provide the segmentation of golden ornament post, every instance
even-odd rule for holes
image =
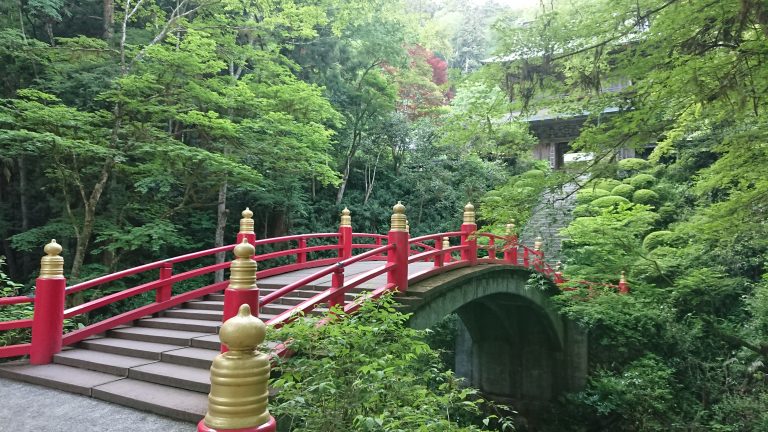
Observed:
[[[247,238],[243,237],[240,243],[233,250],[236,259],[232,261],[230,268],[230,280],[229,285],[224,291],[224,306],[223,321],[225,322],[237,314],[239,309],[242,304],[248,304],[251,310],[258,317],[259,299],[259,290],[256,281],[257,263],[251,258],[255,253],[255,247],[249,243]],[[222,344],[222,352],[226,349]]]
[[[64,259],[60,255],[63,249],[54,239],[43,248],[46,255],[41,260],[41,267],[39,276],[36,280],[35,291],[35,302],[34,306],[30,353],[30,363],[38,365],[51,363],[53,355],[61,351],[62,346],[64,311],[66,280],[63,275]]]
[[[477,240],[474,235],[477,230],[475,208],[470,202],[464,207],[463,218],[463,222],[461,226],[461,245],[465,246],[461,251],[461,257],[462,261],[469,261],[470,265],[475,265],[477,261]]]
[[[394,284],[398,292],[406,292],[408,284],[408,259],[410,246],[409,245],[409,234],[407,231],[407,218],[405,214],[406,207],[399,201],[393,208],[390,230],[388,234],[388,244],[394,246],[394,250],[390,249],[387,253],[387,262],[396,264],[388,273],[388,284]]]

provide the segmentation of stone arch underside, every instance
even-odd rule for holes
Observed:
[[[525,287],[530,271],[507,265],[487,265],[454,270],[414,284],[408,289],[408,295],[419,297],[421,301],[412,304],[410,326],[419,329],[429,328],[451,313],[457,313],[461,320],[456,347],[456,373],[473,386],[496,398],[508,400],[533,410],[543,407],[557,394],[582,388],[586,378],[586,335],[573,323],[558,314],[550,299],[551,292]]]

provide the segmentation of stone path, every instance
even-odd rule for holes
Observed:
[[[0,431],[29,432],[93,431],[104,432],[190,432],[197,429],[193,423],[182,422],[83,396],[35,385],[0,378]]]

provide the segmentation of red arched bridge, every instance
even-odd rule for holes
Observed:
[[[302,314],[337,306],[349,314],[359,308],[363,301],[394,291],[414,314],[412,322],[415,327],[428,327],[448,313],[457,312],[463,322],[465,351],[457,350],[456,372],[489,393],[513,399],[547,399],[559,390],[576,387],[583,380],[586,364],[583,336],[548,304],[548,294],[524,287],[530,273],[539,273],[555,284],[566,282],[558,271],[546,261],[539,241],[532,248],[519,244],[509,225],[505,236],[477,231],[473,205],[466,205],[460,230],[410,238],[404,205],[398,203],[393,209],[389,234],[353,233],[349,209],[342,212],[339,231],[256,239],[251,211],[244,210],[236,243],[154,262],[69,286],[64,278],[61,248],[54,240],[46,247],[34,296],[0,297],[0,306],[34,304],[32,318],[0,322],[0,331],[31,328],[31,342],[0,347],[0,358],[29,356],[29,360],[0,366],[0,375],[60,388],[189,420],[198,420],[205,411],[205,395],[210,389],[209,366],[220,349],[219,329],[223,321],[233,317],[244,302],[269,325],[280,326]],[[112,316],[104,313],[117,303],[132,299],[141,305]],[[198,264],[223,252],[234,252],[236,260],[208,265]],[[213,273],[231,267],[231,280],[211,283]],[[87,325],[71,326],[72,319],[85,315]],[[622,292],[629,291],[623,278],[615,288]],[[147,399],[146,394],[159,391],[163,396]],[[286,347],[276,343],[274,349],[279,355]],[[102,295],[97,298],[87,295],[98,290]],[[538,379],[525,378],[531,370]],[[66,300],[79,297],[79,304]],[[265,268],[257,272],[257,261]]]

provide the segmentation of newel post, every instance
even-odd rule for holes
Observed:
[[[461,226],[461,245],[466,247],[461,250],[461,257],[462,261],[469,261],[470,265],[475,265],[477,261],[477,239],[475,235],[477,230],[475,208],[470,202],[464,207],[463,222]]]
[[[565,279],[561,270],[562,266],[562,262],[558,261],[555,266],[554,270],[554,282],[557,284],[561,284],[565,282]]]
[[[255,244],[256,238],[254,227],[253,213],[247,206],[246,209],[241,213],[242,217],[240,221],[240,228],[236,238],[236,243],[242,243],[243,239],[246,239],[251,245]]]
[[[208,398],[208,408],[204,419],[198,423],[197,432],[276,432],[276,421],[268,411],[270,360],[268,355],[256,351],[257,347],[264,342],[267,328],[261,320],[251,314],[251,310],[248,304],[242,304],[235,316],[224,322],[219,333],[222,343],[227,346],[228,350],[214,359],[211,368],[211,388]]]
[[[627,294],[631,291],[629,285],[626,280],[625,271],[622,271],[621,274],[620,280],[618,285],[619,287],[619,293],[623,294]]]
[[[391,217],[391,225],[388,234],[388,244],[394,246],[394,249],[389,250],[387,254],[387,262],[396,264],[388,273],[388,283],[395,284],[397,291],[402,292],[407,291],[408,281],[409,233],[408,235],[406,224],[405,206],[399,201],[393,208],[393,213]]]
[[[540,271],[542,270],[543,258],[543,253],[542,249],[543,245],[543,240],[541,236],[538,236],[534,242],[534,252],[535,258],[534,256],[533,266],[535,270]]]
[[[341,214],[339,230],[339,258],[342,260],[352,257],[352,234],[351,213],[349,209],[345,207]]]
[[[256,281],[257,263],[251,258],[255,253],[255,247],[248,242],[247,238],[243,238],[240,244],[235,247],[233,252],[237,259],[232,261],[230,269],[230,281],[229,285],[224,292],[224,302],[223,321],[225,322],[236,315],[241,305],[245,304],[249,306],[251,311],[258,317],[259,303],[259,291]],[[221,351],[225,350],[224,345]]]
[[[43,248],[46,255],[41,260],[41,267],[39,276],[36,280],[35,297],[30,355],[30,364],[47,364],[52,361],[53,355],[61,351],[62,344],[66,280],[63,274],[64,259],[60,255],[63,249],[54,239]]]
[[[505,230],[506,244],[504,250],[504,260],[509,263],[516,265],[518,264],[518,241],[517,236],[514,232],[515,225],[513,220],[511,220],[510,223],[506,224],[506,232]]]

